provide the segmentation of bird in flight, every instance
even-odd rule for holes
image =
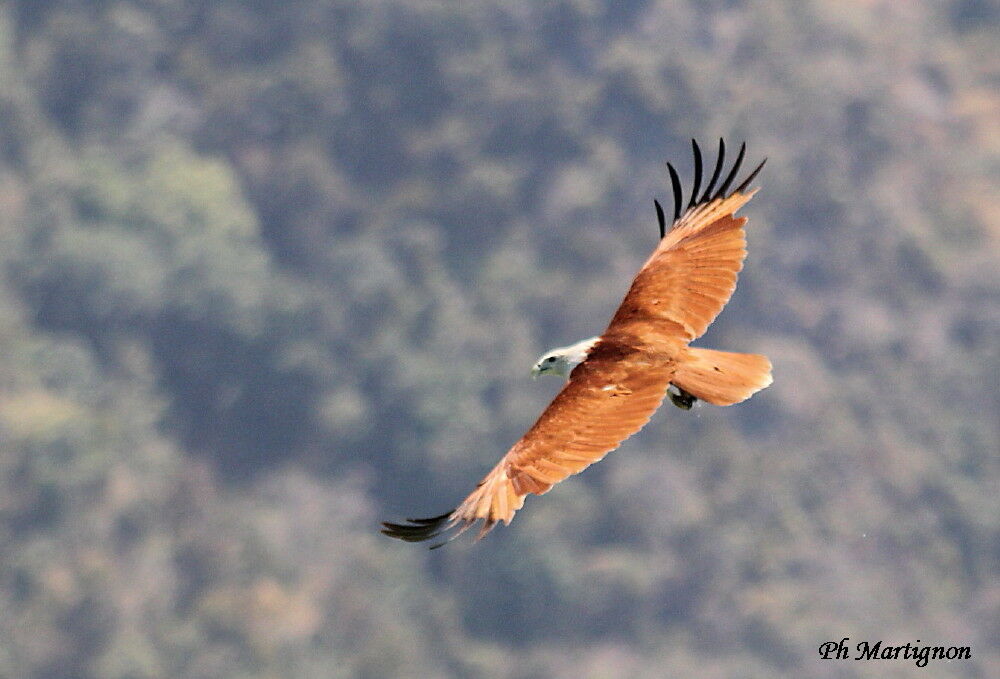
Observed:
[[[531,372],[568,377],[568,381],[535,423],[456,508],[437,517],[410,519],[405,523],[383,523],[382,533],[411,543],[441,538],[432,548],[440,547],[481,521],[477,541],[501,521],[508,525],[528,494],[543,494],[557,483],[595,463],[644,426],[667,396],[676,405],[687,410],[698,399],[720,407],[741,402],[772,383],[771,363],[765,356],[692,347],[688,344],[702,335],[730,298],[746,255],[745,218],[734,215],[758,190],[748,188],[767,160],[763,161],[732,191],[747,148],[743,143],[732,166],[719,184],[724,167],[725,143],[720,139],[716,165],[702,192],[703,158],[697,142],[693,140],[694,168],[693,185],[686,203],[677,170],[668,162],[674,200],[673,223],[668,231],[662,205],[654,200],[661,241],[636,276],[605,331],[599,336],[548,352],[540,358]]]

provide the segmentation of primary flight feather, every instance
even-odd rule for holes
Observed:
[[[663,207],[654,200],[662,239],[640,270],[603,335],[546,353],[536,364],[532,373],[569,376],[567,383],[534,424],[456,508],[435,518],[407,519],[407,524],[383,523],[383,534],[410,542],[425,541],[453,532],[440,546],[482,520],[477,539],[487,534],[500,520],[508,525],[528,494],[545,494],[554,484],[598,461],[645,425],[667,395],[679,407],[687,409],[697,399],[722,406],[741,402],[771,383],[771,364],[765,356],[718,351],[687,346],[702,335],[731,297],[746,255],[744,227],[747,218],[734,215],[757,191],[747,188],[764,165],[763,161],[731,192],[745,154],[745,143],[723,179],[725,143],[720,139],[716,166],[702,193],[702,154],[694,139],[694,182],[686,206],[678,172],[668,163],[674,197],[673,225],[668,232]]]

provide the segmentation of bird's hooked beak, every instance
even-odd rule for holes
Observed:
[[[531,372],[531,376],[534,380],[535,379],[541,374],[541,370],[539,366],[537,365],[536,365],[532,367]]]

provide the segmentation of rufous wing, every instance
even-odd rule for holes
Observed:
[[[689,211],[665,237],[637,275],[607,329],[607,333],[630,333],[648,341],[658,337],[688,342],[702,335],[731,297],[746,255],[745,224],[747,218],[734,216],[734,212],[752,197],[752,192],[719,199]]]
[[[516,511],[522,507],[527,494],[544,494],[555,484],[598,461],[643,427],[664,399],[674,369],[669,363],[650,364],[643,353],[602,340],[597,344],[586,360],[574,370],[569,381],[528,431],[480,482],[475,490],[452,512],[428,519],[409,519],[409,524],[383,523],[383,533],[412,542],[430,539],[456,528],[449,541],[478,521],[483,521],[478,537],[484,536],[499,520],[509,524]]]

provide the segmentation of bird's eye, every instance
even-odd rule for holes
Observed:
[[[555,361],[557,359],[554,357],[549,357],[545,359],[546,364],[547,363],[551,363]]]

